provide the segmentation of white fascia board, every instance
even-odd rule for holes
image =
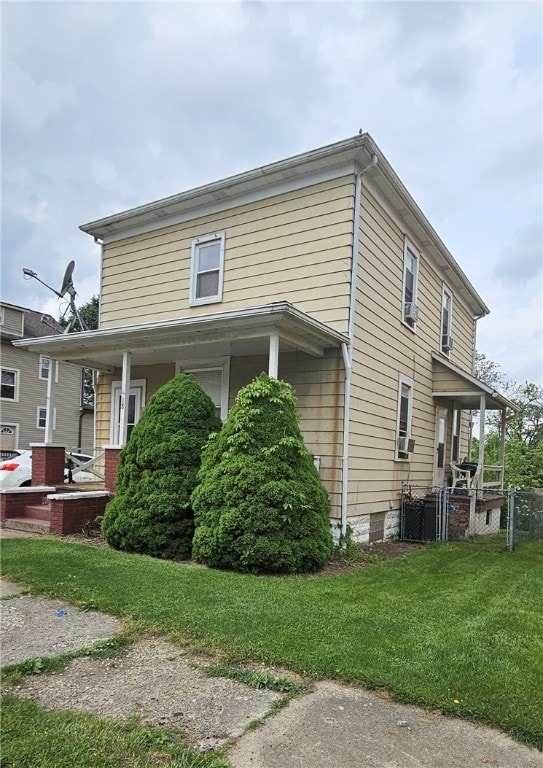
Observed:
[[[459,368],[438,354],[432,352],[432,359],[463,380],[473,385],[476,392],[459,391],[455,394],[462,395],[485,394],[500,404],[502,407],[509,408],[516,412],[518,411],[518,407],[498,392],[471,374]],[[450,392],[441,392],[437,391],[432,393],[433,397],[445,397],[452,396],[456,393]]]
[[[154,215],[141,223],[131,224],[127,221],[123,226],[115,225],[113,231],[104,231],[100,237],[105,245],[167,227],[178,225],[189,220],[215,214],[245,205],[257,202],[286,193],[311,186],[355,173],[355,162],[349,162],[298,177],[266,184],[250,191],[233,194],[220,200],[202,201],[198,198],[187,202],[182,211],[178,211],[158,217]],[[134,217],[133,221],[137,223],[138,217]],[[80,227],[83,231],[87,231],[84,227]]]
[[[215,200],[221,202],[225,199],[248,192],[315,172],[323,172],[328,168],[355,161],[365,149],[369,138],[369,134],[363,134],[264,166],[137,207],[80,226],[81,230],[96,237],[103,237],[109,229],[120,227],[126,229],[137,219],[148,217],[158,219],[164,213],[167,217],[169,208],[172,213],[181,213],[185,206],[202,206]]]
[[[304,330],[310,338],[316,338],[337,347],[348,338],[329,326],[302,312],[287,302],[278,302],[261,306],[215,313],[99,330],[78,332],[65,335],[18,340],[14,345],[38,352],[46,350],[54,357],[85,353],[90,357],[103,351],[119,348],[130,348],[130,339],[137,345],[143,335],[155,337],[150,343],[156,344],[158,336],[163,332],[165,341],[169,341],[180,332],[199,333],[218,327],[225,329],[230,324],[239,329],[252,327],[259,323],[268,321],[279,327],[283,321],[290,327],[294,325]]]

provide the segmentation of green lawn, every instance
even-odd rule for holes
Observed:
[[[383,687],[399,700],[422,704],[491,724],[533,745],[543,748],[543,543],[529,543],[512,553],[501,552],[494,541],[433,545],[403,558],[386,561],[349,574],[326,577],[259,577],[223,572],[52,540],[12,539],[2,541],[2,573],[38,592],[121,616],[134,617],[143,628],[186,637],[214,649],[223,649],[232,660],[256,659],[287,666],[302,673]]]

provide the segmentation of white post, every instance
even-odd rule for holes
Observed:
[[[480,399],[480,408],[479,439],[479,458],[478,463],[481,468],[478,477],[478,488],[483,488],[483,481],[485,458],[485,431],[486,409],[486,399],[485,394],[481,394]]]
[[[501,467],[500,474],[500,487],[504,487],[504,473],[505,459],[506,417],[506,410],[504,409],[501,413],[500,440],[500,444],[499,463]]]
[[[131,362],[131,353],[126,350],[123,354],[122,380],[120,397],[119,420],[119,445],[124,446],[127,440],[128,412],[128,403],[130,388]]]
[[[279,337],[277,333],[270,334],[269,351],[269,376],[277,379],[278,373],[278,367],[279,345]]]
[[[50,358],[49,363],[49,367],[47,383],[46,402],[46,414],[45,427],[44,444],[53,444],[54,405],[54,388],[53,383],[57,376],[57,371],[58,361],[54,360]]]

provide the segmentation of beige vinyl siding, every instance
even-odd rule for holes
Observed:
[[[23,321],[24,317],[24,313],[22,311],[14,309],[4,305],[2,305],[4,315],[3,324],[0,326],[3,333],[13,336],[22,337],[23,335],[24,325]]]
[[[413,244],[420,252],[417,293],[419,316],[415,333],[401,322],[405,234],[365,188],[362,198],[359,243],[360,261],[358,276],[351,399],[348,514],[350,518],[397,509],[402,481],[418,484],[432,484],[435,449],[435,404],[432,394],[434,377],[431,353],[440,351],[443,278],[427,259],[421,246],[414,240]],[[415,450],[409,461],[396,461],[399,374],[413,380],[412,436],[416,441]],[[452,332],[455,347],[448,358],[460,367],[471,370],[473,319],[453,294]],[[446,443],[450,445],[450,425]]]
[[[39,378],[39,355],[14,347],[8,343],[2,343],[2,368],[18,369],[19,375],[18,402],[1,400],[2,422],[12,424],[18,424],[18,447],[26,450],[31,442],[44,442],[45,430],[37,427],[37,411],[39,407],[45,408],[47,403],[47,381]],[[58,376],[58,382],[54,382],[54,407],[56,411],[55,428],[53,434],[53,441],[76,450],[79,446],[79,425],[81,394],[81,367],[61,361]]]
[[[101,327],[106,328],[134,323],[190,316],[255,306],[285,299],[305,312],[343,332],[347,329],[348,317],[351,246],[352,242],[354,185],[352,177],[345,177],[218,213],[104,246],[102,285]],[[221,303],[189,307],[189,292],[191,245],[193,238],[216,232],[225,232],[225,261],[223,299]]]

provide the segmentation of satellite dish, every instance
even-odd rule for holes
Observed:
[[[56,290],[39,278],[37,274],[32,270],[27,268],[23,268],[23,272],[26,279],[34,278],[44,285],[61,299],[67,294],[69,294],[69,306],[72,312],[72,317],[65,330],[64,333],[69,333],[76,321],[82,331],[88,330],[87,326],[80,314],[75,302],[76,292],[73,284],[72,277],[75,266],[75,261],[71,260],[66,268],[60,292]]]
[[[67,293],[69,288],[73,286],[72,277],[73,272],[75,267],[75,261],[73,260],[69,262],[65,272],[61,288],[59,293],[62,298]]]

